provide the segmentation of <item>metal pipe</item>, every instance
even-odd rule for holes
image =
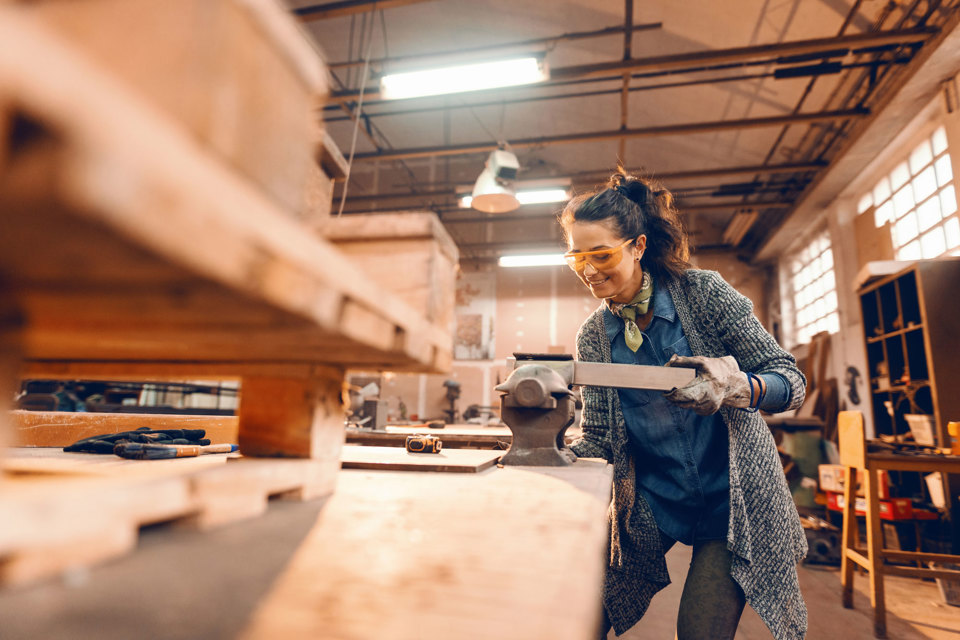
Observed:
[[[317,4],[292,9],[293,13],[302,21],[309,21],[332,18],[379,10],[399,7],[423,2],[428,0],[342,0],[342,1]]]
[[[863,109],[848,110],[746,119],[667,125],[622,130],[602,131],[511,140],[509,145],[514,148],[540,147],[563,144],[590,142],[616,139],[622,136],[627,138],[680,135],[708,132],[775,126],[791,123],[808,123],[837,121],[866,116],[870,111]],[[478,142],[459,145],[412,148],[374,153],[357,154],[353,159],[357,162],[379,159],[420,158],[438,156],[449,156],[488,152],[498,147],[498,142]]]
[[[617,25],[597,30],[565,33],[555,36],[518,41],[494,45],[489,45],[440,51],[422,54],[371,59],[370,64],[376,66],[391,64],[400,64],[418,60],[424,60],[449,56],[478,53],[489,51],[501,52],[508,49],[534,47],[552,44],[560,41],[586,39],[620,34],[625,32],[625,25]],[[658,29],[662,27],[662,22],[633,24],[629,28],[635,31]],[[363,60],[347,61],[328,63],[328,67],[332,69],[363,65]]]
[[[924,41],[938,31],[933,28],[918,28],[780,43],[641,58],[594,64],[555,68],[551,70],[551,78],[549,82],[529,86],[545,87],[557,83],[603,76],[616,76],[637,71],[673,71],[699,67],[710,64],[741,62],[759,58],[780,58],[788,56],[830,52],[837,55],[837,50],[843,48],[852,49],[895,44],[907,44]],[[356,92],[337,92],[330,95],[330,101],[355,99]],[[380,98],[379,87],[371,87],[364,92],[371,101]]]

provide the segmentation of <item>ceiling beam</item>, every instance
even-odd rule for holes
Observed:
[[[343,0],[341,1],[310,5],[293,9],[293,13],[303,21],[309,21],[334,18],[384,9],[394,8],[426,1],[429,0]]]
[[[369,64],[374,67],[381,67],[387,65],[397,65],[422,60],[488,52],[502,53],[506,50],[545,46],[560,42],[594,38],[622,34],[626,29],[625,25],[617,25],[597,30],[565,33],[560,35],[499,44],[439,51],[422,54],[371,59]],[[334,69],[364,65],[363,59],[328,63],[329,68]],[[662,27],[662,22],[633,24],[628,27],[633,31],[640,31],[658,29]]]
[[[846,110],[745,119],[666,125],[628,129],[623,129],[510,140],[510,145],[513,149],[613,140],[623,137],[630,138],[681,135],[709,132],[778,126],[786,124],[828,122],[868,116],[869,111],[864,109]],[[354,158],[355,162],[462,155],[488,152],[499,147],[497,142],[479,142],[457,145],[413,148],[356,154]]]
[[[684,69],[699,69],[707,65],[726,64],[767,58],[772,62],[789,57],[831,53],[831,57],[845,56],[852,50],[889,45],[922,43],[938,32],[933,28],[918,28],[795,41],[789,42],[710,50],[642,58],[634,58],[594,64],[552,68],[549,81],[527,86],[527,88],[549,87],[554,84],[603,76],[618,79],[622,74],[640,71],[678,71]],[[356,100],[358,91],[333,92],[329,97],[330,102]],[[367,87],[363,92],[367,100],[377,100],[381,97],[379,87]]]
[[[709,64],[740,62],[759,58],[804,56],[818,53],[833,52],[839,49],[858,49],[897,44],[906,44],[923,42],[936,33],[936,28],[916,28],[911,29],[833,37],[703,51],[559,68],[551,70],[551,80],[577,79],[640,71],[657,71],[672,70]]]
[[[539,220],[556,217],[558,211],[554,209],[546,212],[526,213],[484,214],[458,216],[450,215],[441,215],[441,221],[445,224],[507,222],[515,222],[527,220]],[[709,203],[685,205],[681,202],[677,207],[680,213],[691,213],[730,210],[743,208],[764,209],[779,207],[788,207],[793,205],[793,201],[750,202],[736,201],[724,203]]]

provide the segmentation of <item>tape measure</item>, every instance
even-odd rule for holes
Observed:
[[[407,451],[413,453],[440,453],[442,446],[442,442],[437,436],[416,434],[407,436],[405,446]]]

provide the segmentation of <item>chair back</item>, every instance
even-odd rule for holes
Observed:
[[[838,415],[838,427],[839,453],[841,464],[848,467],[854,467],[858,469],[865,469],[866,451],[866,446],[863,415],[861,411],[840,411]]]

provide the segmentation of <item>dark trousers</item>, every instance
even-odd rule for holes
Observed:
[[[676,640],[733,640],[745,605],[745,594],[730,575],[731,555],[724,540],[708,540],[694,542],[692,559],[681,598],[677,621]],[[661,533],[661,542],[665,553],[677,542]],[[600,637],[607,638],[611,627],[605,612]]]

